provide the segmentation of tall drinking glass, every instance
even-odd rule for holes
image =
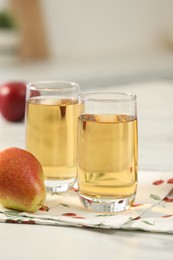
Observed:
[[[106,92],[89,92],[80,95],[79,100],[82,111],[79,117],[78,134],[77,173],[78,177],[79,195],[82,202],[85,207],[100,212],[117,212],[129,209],[135,198],[137,183],[138,148],[137,119],[136,96],[128,93]]]
[[[59,81],[47,81],[43,82],[36,82],[27,84],[26,107],[26,149],[34,155],[39,160],[43,167],[45,179],[45,184],[49,192],[63,192],[71,188],[76,180],[76,150],[77,128],[77,119],[79,111],[78,97],[79,85],[73,82]]]

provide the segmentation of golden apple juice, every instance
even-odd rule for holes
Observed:
[[[121,199],[133,196],[136,192],[137,180],[137,120],[135,117],[127,115],[90,115],[85,114],[80,116],[79,121],[79,131],[78,148],[80,152],[78,155],[78,164],[77,169],[80,194],[90,198],[107,199],[105,198],[114,199]]]
[[[55,179],[64,180],[76,177],[76,149],[77,127],[77,118],[79,109],[78,100],[67,99],[47,98],[38,98],[32,98],[27,101],[26,128],[26,144],[27,150],[34,154],[41,163],[43,167],[44,173],[46,179],[54,180]]]

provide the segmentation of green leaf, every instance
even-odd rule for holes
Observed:
[[[16,211],[4,211],[4,214],[7,216],[15,216],[20,214],[22,212]]]
[[[99,224],[94,225],[94,227],[104,227],[104,224],[103,223],[99,223]]]
[[[148,222],[150,221],[142,220],[142,222],[148,225],[153,225],[155,224]]]
[[[150,194],[150,198],[156,200],[161,200],[161,199],[158,195],[152,194]]]
[[[70,206],[66,204],[61,203],[59,204],[65,207],[70,207]]]

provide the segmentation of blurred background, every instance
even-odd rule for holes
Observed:
[[[100,88],[137,93],[138,98],[139,138],[139,169],[173,170],[173,104],[172,100],[173,92],[173,0],[39,0],[0,0],[0,83],[11,81],[22,81],[27,82],[37,80],[66,80],[79,82],[82,90]],[[7,121],[0,114],[0,149],[11,146],[25,147],[25,128],[24,121],[16,123]]]
[[[173,1],[169,0],[69,0],[0,0],[0,81],[13,80],[23,80],[27,81],[45,79],[58,79],[79,81],[82,88],[88,88],[105,87],[109,85],[122,84],[132,82],[144,81],[162,79],[173,79]]]

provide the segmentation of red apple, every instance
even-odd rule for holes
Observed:
[[[2,84],[0,87],[0,107],[1,113],[5,119],[6,119],[9,121],[21,121],[24,119],[25,109],[26,86],[26,85],[24,82],[9,82]]]

